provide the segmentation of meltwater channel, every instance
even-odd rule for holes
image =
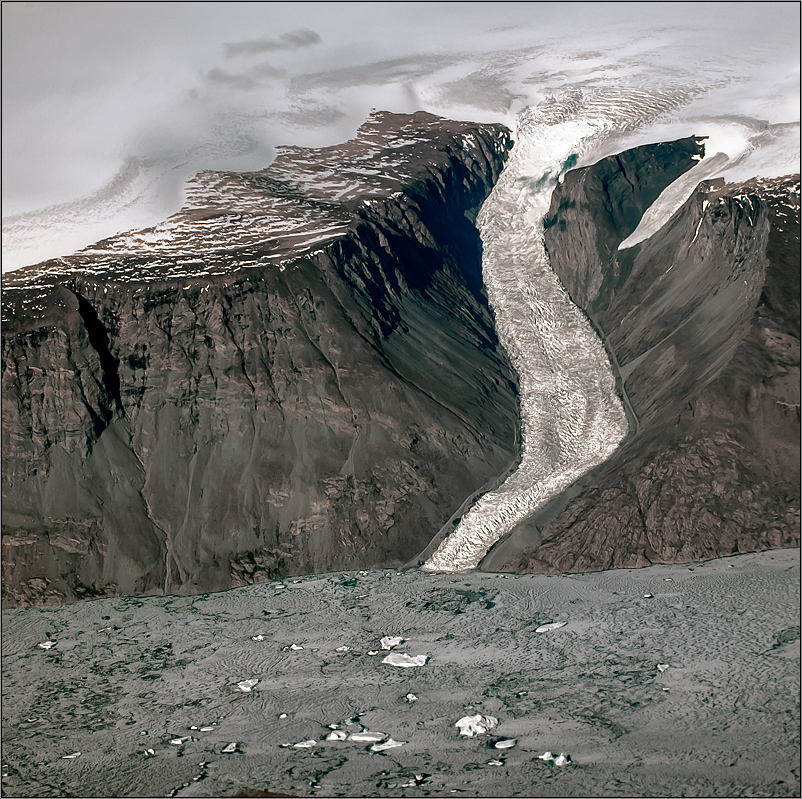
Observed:
[[[483,275],[499,336],[519,377],[521,429],[521,459],[517,469],[496,489],[481,496],[421,568],[428,571],[459,571],[475,568],[493,544],[588,471],[608,459],[626,436],[628,426],[625,411],[616,392],[615,377],[605,348],[582,311],[574,305],[550,266],[543,239],[543,220],[549,208],[552,192],[563,170],[592,149],[594,153],[608,136],[639,128],[689,99],[690,93],[677,88],[661,92],[636,89],[628,91],[583,90],[574,88],[520,112],[514,147],[499,180],[483,206],[477,220],[483,244]]]

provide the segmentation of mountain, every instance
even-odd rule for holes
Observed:
[[[318,150],[285,147],[270,168],[254,173],[200,173],[191,184],[183,210],[154,228],[115,236],[73,255],[6,275],[3,294],[2,491],[3,593],[7,604],[55,603],[93,596],[214,591],[292,574],[399,565],[421,550],[468,495],[509,468],[517,456],[517,382],[498,339],[481,281],[481,246],[474,215],[498,177],[512,140],[503,126],[452,122],[427,114],[375,113],[347,143]]]
[[[201,172],[190,184],[182,211],[153,228],[116,235],[78,253],[6,275],[3,293],[2,491],[3,597],[7,605],[56,603],[97,596],[217,591],[289,575],[422,563],[482,492],[497,488],[529,458],[535,474],[547,470],[537,448],[521,454],[521,408],[538,394],[558,420],[532,418],[548,455],[555,441],[603,437],[587,414],[581,427],[554,402],[572,403],[573,383],[547,384],[563,367],[554,354],[562,351],[589,364],[586,384],[609,372],[610,394],[627,414],[611,458],[568,474],[557,495],[502,537],[479,564],[487,571],[546,572],[594,570],[696,560],[799,543],[799,176],[733,183],[702,181],[672,216],[631,247],[627,240],[665,189],[703,156],[700,136],[638,147],[574,170],[567,152],[544,172],[529,172],[525,160],[498,180],[513,143],[505,127],[382,112],[373,114],[350,142],[322,149],[284,148],[269,169],[248,173]],[[495,185],[506,182],[505,193],[525,210],[508,226],[504,202],[485,205],[486,246],[526,269],[530,220],[539,220],[550,295],[532,275],[484,277],[499,299],[506,288],[538,301],[535,325],[552,339],[525,387],[500,342],[483,277],[477,213]],[[566,293],[587,317],[606,348],[599,358],[558,331],[580,329],[542,298]],[[556,124],[569,127],[559,107],[544,129],[562,149]],[[528,310],[511,304],[506,336]],[[540,147],[541,128],[534,125],[525,146]]]
[[[631,416],[630,435],[612,458],[518,527],[483,560],[482,569],[533,572],[583,571],[643,566],[653,562],[686,562],[763,549],[799,546],[800,424],[800,257],[799,176],[751,180],[738,185],[706,180],[657,232],[637,245],[619,249],[655,198],[659,174],[688,147],[687,141],[636,148],[568,173],[553,193],[544,234],[552,268],[605,341]]]

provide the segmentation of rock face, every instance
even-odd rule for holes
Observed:
[[[497,340],[481,281],[481,244],[472,219],[501,170],[511,140],[503,126],[452,122],[422,113],[410,115],[374,114],[351,142],[318,151],[287,147],[269,169],[253,173],[200,173],[181,212],[155,228],[113,237],[75,255],[9,274],[3,292],[3,593],[8,604],[72,601],[86,596],[210,592],[285,575],[401,564],[421,549],[468,495],[507,469],[516,458],[517,405],[515,379]]]
[[[633,150],[567,174],[554,193],[545,233],[551,264],[576,303],[585,310],[604,340],[620,376],[620,388],[632,414],[631,434],[612,459],[507,536],[483,561],[482,569],[528,572],[582,571],[647,565],[651,562],[685,562],[756,550],[799,545],[800,423],[800,244],[798,176],[726,185],[722,181],[703,183],[659,231],[638,245],[618,251],[618,245],[635,230],[642,213],[666,184],[673,163],[684,155],[693,139]]]

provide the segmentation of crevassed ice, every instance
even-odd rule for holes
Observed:
[[[609,458],[625,436],[629,425],[615,387],[615,378],[606,351],[583,312],[576,307],[550,267],[543,241],[543,222],[556,181],[568,158],[593,149],[594,154],[607,135],[637,128],[689,99],[690,93],[679,89],[611,91],[572,88],[520,113],[514,148],[495,188],[484,203],[477,220],[483,243],[483,275],[500,338],[519,377],[522,449],[519,467],[499,488],[482,496],[423,566],[426,571],[457,571],[474,568],[495,542],[589,470]]]

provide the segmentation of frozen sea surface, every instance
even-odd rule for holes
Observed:
[[[269,790],[302,796],[679,796],[791,796],[799,794],[799,549],[739,556],[698,564],[576,575],[429,574],[418,570],[316,575],[193,597],[113,598],[56,608],[3,610],[3,794],[9,796],[221,796]],[[382,637],[403,637],[393,651],[429,655],[425,666],[403,670],[383,663]],[[477,737],[461,736],[455,722],[474,715],[497,717],[498,726]],[[404,744],[390,748],[349,736],[366,731]],[[541,758],[545,752],[566,753],[573,761],[561,767]],[[518,745],[500,750],[494,742],[514,739]],[[247,693],[236,686],[246,680],[258,680]],[[566,622],[539,634],[539,626]]]

